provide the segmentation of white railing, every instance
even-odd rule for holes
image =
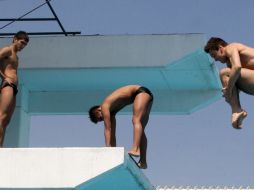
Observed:
[[[217,186],[159,186],[155,189],[158,190],[254,190],[254,188],[250,186],[245,187],[241,186],[240,187],[230,186],[223,186],[225,187]]]

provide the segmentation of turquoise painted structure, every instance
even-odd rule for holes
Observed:
[[[164,66],[148,67],[126,67],[122,68],[118,67],[106,68],[54,69],[21,69],[19,75],[21,80],[25,87],[31,91],[33,95],[29,100],[28,112],[35,114],[59,114],[63,113],[70,114],[85,114],[89,107],[84,107],[87,100],[91,105],[100,103],[106,95],[118,87],[130,84],[141,84],[151,89],[155,96],[152,112],[155,114],[189,114],[221,97],[220,90],[220,82],[217,73],[217,69],[206,53],[202,50],[198,50],[182,58]],[[131,105],[122,112],[122,114],[131,112]],[[89,95],[90,92],[95,95]],[[75,97],[74,101],[72,97]]]
[[[139,190],[155,190],[155,188],[149,181],[132,160],[128,154],[124,154],[126,155],[124,157],[125,161],[123,164],[116,167],[86,182],[75,187],[75,190],[90,190],[113,189],[130,190],[128,189]]]
[[[19,92],[16,110],[7,131],[5,146],[10,147],[29,147],[30,116],[38,114],[87,114],[87,110],[93,105],[102,102],[106,95],[115,89],[121,86],[131,84],[139,84],[148,87],[154,94],[154,102],[151,114],[189,114],[221,98],[221,86],[216,66],[208,55],[202,50],[205,39],[203,34],[175,34],[171,35],[127,35],[105,36],[47,37],[37,37],[31,38],[30,43],[19,55],[20,59],[19,80],[20,78]],[[121,111],[121,114],[131,114],[131,105]],[[10,43],[12,39],[4,38],[0,40],[1,44]]]
[[[31,38],[29,46],[20,54],[19,85],[19,93],[17,97],[17,105],[9,127],[8,126],[5,142],[5,147],[29,147],[30,118],[34,115],[63,114],[87,114],[87,110],[94,104],[98,104],[113,90],[124,85],[133,84],[139,84],[147,87],[154,93],[154,103],[150,114],[189,114],[208,105],[221,98],[221,85],[215,65],[209,56],[202,49],[205,41],[203,34],[174,34],[172,35],[134,35],[100,36],[52,37],[39,37]],[[66,187],[42,188],[38,187],[30,189],[104,189],[125,189],[150,190],[155,189],[129,156],[124,153],[124,163],[109,170],[73,188]],[[131,114],[131,105],[120,111],[120,114]],[[0,39],[2,45],[10,43],[10,38]],[[6,187],[0,189],[23,189],[19,188]],[[109,156],[103,161],[111,161]],[[22,167],[24,159],[19,159]],[[29,162],[31,158],[23,155]],[[65,156],[73,158],[72,153]],[[14,176],[7,176],[12,180]],[[43,152],[41,156],[47,156]],[[15,171],[15,168],[8,168]]]

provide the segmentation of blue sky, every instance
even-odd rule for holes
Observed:
[[[222,99],[211,105],[190,115],[183,116],[161,115],[151,115],[149,123],[146,130],[149,142],[148,153],[148,169],[143,171],[154,185],[213,186],[241,186],[254,186],[253,174],[254,168],[254,125],[254,97],[241,93],[242,105],[248,112],[248,116],[244,122],[244,129],[240,130],[233,129],[230,123],[231,111],[228,105]],[[83,35],[99,34],[103,35],[114,34],[161,34],[184,33],[203,33],[208,40],[212,36],[218,36],[229,42],[240,42],[254,47],[254,27],[252,27],[254,1],[250,0],[234,1],[228,0],[108,0],[52,0],[51,3],[63,25],[67,31],[81,31]],[[31,140],[31,146],[38,147],[44,146],[51,147],[97,147],[104,146],[103,125],[92,125],[85,115],[71,116],[36,116],[32,117]],[[21,16],[44,2],[43,0],[17,0],[0,0],[0,17],[4,18]],[[117,134],[118,146],[130,147],[132,142],[132,131],[131,116],[117,116],[118,123]],[[33,24],[29,23],[15,23],[1,30],[0,32],[15,32],[20,29],[32,32],[41,31],[60,31],[58,25],[54,23]],[[27,17],[37,16],[46,17],[52,16],[47,6],[44,6]],[[216,63],[219,68],[223,65]]]

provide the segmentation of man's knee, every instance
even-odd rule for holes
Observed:
[[[141,123],[141,119],[139,117],[135,116],[133,116],[132,119],[133,126],[137,125],[135,124],[140,124]]]
[[[220,79],[222,83],[223,86],[227,85],[227,84],[230,74],[231,71],[230,68],[225,68],[221,69],[219,73],[220,77]]]
[[[221,77],[225,76],[229,76],[231,71],[231,69],[229,68],[224,68],[222,69],[221,69],[219,73]]]

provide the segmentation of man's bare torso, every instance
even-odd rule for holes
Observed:
[[[133,98],[136,93],[136,91],[142,86],[136,85],[129,85],[118,89],[113,92],[107,97],[106,98],[102,104],[102,106],[107,106],[111,113],[116,113],[124,107],[129,104],[133,103]]]
[[[10,56],[7,56],[0,60],[0,75],[3,81],[3,79],[5,79],[9,82],[16,84],[18,83],[17,73],[18,63],[18,58],[16,53],[12,50],[10,51],[12,52]]]
[[[251,69],[254,70],[254,48],[249,47],[245,45],[238,43],[233,43],[229,44],[226,48],[227,49],[232,49],[236,48],[239,53],[240,59],[241,64],[243,68]]]

